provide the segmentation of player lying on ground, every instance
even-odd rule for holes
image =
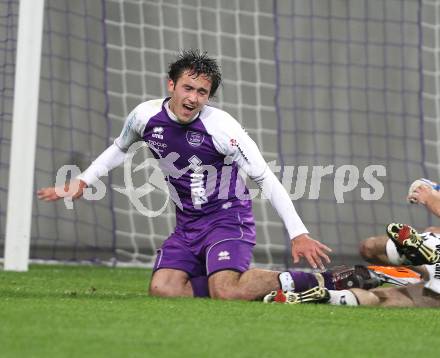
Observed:
[[[364,259],[372,263],[383,265],[411,265],[413,269],[421,273],[423,278],[427,282],[408,285],[404,287],[377,288],[369,291],[354,289],[337,292],[325,289],[321,285],[299,295],[285,295],[289,300],[296,303],[305,302],[328,302],[332,304],[391,306],[420,307],[436,307],[440,305],[440,267],[439,260],[440,240],[440,227],[431,227],[427,229],[420,235],[412,228],[398,224],[390,224],[387,228],[387,235],[371,237],[361,243],[360,252]],[[407,199],[412,203],[422,204],[435,215],[440,216],[440,185],[431,181],[423,178],[415,181],[410,186]],[[277,294],[273,293],[267,296],[266,301],[274,301]]]
[[[169,66],[168,79],[169,98],[148,101],[140,104],[129,114],[119,137],[79,177],[62,188],[43,188],[37,192],[38,198],[47,201],[54,201],[66,196],[76,199],[82,196],[85,188],[93,184],[109,171],[123,163],[130,146],[139,141],[145,141],[153,155],[159,162],[176,206],[176,229],[158,251],[150,287],[150,294],[158,296],[183,296],[204,295],[207,278],[210,296],[214,298],[251,300],[260,299],[269,291],[278,289],[293,290],[302,273],[278,272],[249,268],[256,234],[250,199],[244,197],[249,193],[239,173],[239,168],[258,184],[282,219],[291,239],[291,252],[295,264],[304,257],[313,268],[323,268],[330,260],[327,254],[331,251],[328,247],[310,237],[308,232],[297,213],[286,191],[268,166],[255,143],[232,116],[223,111],[208,105],[209,99],[214,95],[221,82],[221,73],[216,61],[205,54],[194,50],[182,52],[176,61]],[[209,172],[207,168],[215,169],[214,186],[212,192],[207,189]],[[58,195],[63,188],[66,193]]]
[[[341,300],[353,305],[357,304],[366,305],[420,307],[440,307],[440,227],[429,227],[420,235],[412,228],[398,224],[390,224],[387,229],[387,235],[369,238],[361,243],[360,252],[364,259],[372,263],[390,265],[410,265],[415,270],[421,273],[426,282],[410,285],[403,287],[378,288],[368,292],[356,289],[347,292],[346,297],[342,291],[338,293],[329,291],[325,300],[329,299],[331,303],[337,304]],[[412,203],[423,205],[432,213],[440,217],[440,186],[435,182],[422,178],[413,182],[409,189],[407,200]]]
[[[388,265],[399,265],[404,264],[404,262],[400,262],[392,244],[387,235],[382,235],[368,238],[361,243],[360,250],[361,256],[367,261],[372,263]],[[410,203],[423,205],[431,212],[440,217],[440,192],[438,191],[440,187],[438,184],[427,179],[422,178],[414,181],[410,186],[407,199]],[[440,234],[440,227],[429,227],[424,230],[424,233],[433,233]],[[415,269],[419,271],[426,276],[426,270],[422,267],[415,267]]]
[[[376,254],[383,259],[382,263],[393,264],[423,265],[427,274],[426,281],[401,287],[376,288],[369,290],[355,288],[337,291],[328,289],[322,283],[311,289],[301,292],[272,292],[264,298],[266,302],[305,303],[309,302],[356,306],[361,305],[390,307],[440,307],[440,236],[433,233],[418,234],[414,229],[407,225],[393,223],[387,226],[387,234],[389,238],[386,244],[382,246],[383,252]]]

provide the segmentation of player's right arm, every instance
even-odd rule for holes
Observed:
[[[39,189],[37,192],[38,199],[46,201],[55,201],[65,197],[69,197],[73,199],[78,199],[83,195],[84,189],[98,181],[99,178],[105,175],[110,171],[124,162],[126,152],[131,145],[141,139],[146,124],[145,107],[148,109],[148,101],[136,107],[128,116],[125,122],[120,136],[104,152],[100,154],[84,172],[69,182],[60,187],[50,187]]]
[[[319,268],[324,269],[325,263],[331,263],[328,254],[332,250],[320,242],[310,237],[307,229],[298,214],[286,190],[278,179],[269,167],[256,144],[234,118],[223,112],[221,120],[216,121],[222,125],[212,126],[211,131],[212,131],[214,144],[219,152],[230,157],[237,163],[238,167],[246,173],[261,189],[263,193],[268,199],[283,221],[291,240],[291,250],[294,263],[298,263],[301,258],[305,258],[312,268]]]
[[[45,201],[55,201],[60,199],[64,197],[70,197],[74,200],[80,198],[83,194],[83,192],[87,185],[84,181],[76,179],[72,179],[69,183],[65,183],[64,187],[50,187],[42,188],[37,191],[37,195],[38,199]]]
[[[435,215],[440,217],[440,192],[427,185],[420,185],[413,190],[408,197],[408,200],[413,203],[423,204],[427,209]]]
[[[114,143],[103,152],[82,174],[68,182],[66,182],[63,186],[42,188],[37,191],[37,198],[44,201],[55,201],[65,197],[69,197],[75,200],[81,197],[88,186],[95,183],[101,176],[106,175],[109,171],[118,166],[124,161],[125,153]]]

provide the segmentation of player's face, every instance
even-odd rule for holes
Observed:
[[[176,116],[181,123],[189,123],[208,101],[211,88],[211,82],[209,78],[202,75],[195,77],[186,70],[178,79],[176,82],[168,79],[168,90],[171,96],[169,103],[169,106],[171,110]]]

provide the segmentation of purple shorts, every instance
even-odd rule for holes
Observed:
[[[242,272],[248,270],[252,257],[252,253],[255,242],[256,235],[254,219],[251,211],[228,210],[206,216],[187,224],[185,228],[177,227],[175,232],[166,240],[157,252],[157,256],[153,271],[163,268],[177,269],[186,272],[191,277],[208,276],[218,271],[225,270],[231,270]]]

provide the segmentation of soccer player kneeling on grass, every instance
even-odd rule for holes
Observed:
[[[176,229],[158,250],[150,286],[150,294],[157,296],[202,296],[208,293],[212,298],[253,300],[262,298],[268,291],[281,289],[288,291],[317,284],[315,274],[280,272],[249,268],[256,234],[250,199],[244,181],[239,174],[240,169],[257,183],[282,219],[292,241],[291,252],[295,264],[304,257],[312,267],[323,269],[325,264],[330,262],[328,254],[331,250],[323,244],[311,238],[295,209],[289,195],[268,166],[255,143],[232,116],[223,111],[208,105],[209,99],[214,96],[221,82],[221,73],[215,60],[196,50],[182,52],[169,67],[168,78],[168,98],[147,101],[138,105],[128,116],[120,135],[80,176],[60,189],[53,187],[40,189],[37,193],[40,200],[54,201],[66,196],[76,199],[82,196],[85,188],[93,184],[109,171],[123,163],[127,152],[134,143],[141,141],[146,143],[164,173],[173,199],[176,204]],[[323,274],[323,280],[328,282],[329,288],[333,286],[331,274]]]

